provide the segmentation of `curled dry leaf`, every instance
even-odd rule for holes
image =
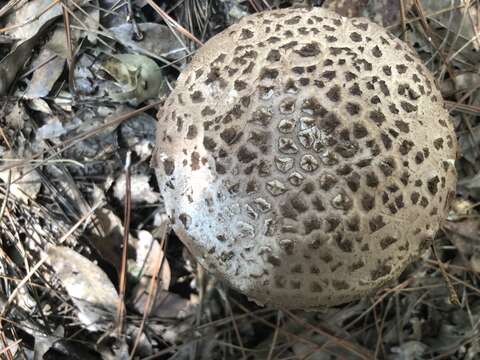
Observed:
[[[51,109],[47,102],[43,99],[41,98],[33,98],[27,102],[28,106],[31,110],[37,111],[42,113],[51,115],[53,114]]]
[[[52,246],[47,251],[50,263],[65,289],[72,300],[78,311],[78,316],[80,320],[88,330],[93,331],[106,330],[112,325],[120,299],[115,288],[106,274],[95,264],[80,254],[69,248],[60,246]]]
[[[149,310],[151,315],[159,317],[180,318],[187,316],[190,306],[190,301],[168,291],[171,279],[171,272],[169,264],[165,255],[159,244],[148,231],[140,231],[138,235],[139,240],[136,245],[136,261],[130,271],[135,270],[140,278],[139,282],[133,292],[133,305],[138,312],[143,313]],[[167,215],[161,215],[160,223],[157,228],[159,236],[166,236],[169,225],[169,221]],[[156,279],[160,277],[160,290],[156,286],[151,289],[151,277],[155,277],[155,284],[159,283]]]

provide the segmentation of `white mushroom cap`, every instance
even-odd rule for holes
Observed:
[[[444,219],[455,188],[456,176],[454,165],[457,146],[454,132],[440,94],[431,75],[406,44],[368,20],[344,18],[322,8],[274,10],[248,16],[208,41],[197,53],[188,67],[180,76],[175,89],[160,112],[157,135],[157,174],[167,211],[173,222],[175,232],[205,267],[238,290],[259,302],[289,308],[305,308],[334,305],[357,299],[396,278],[404,268],[424,250]]]

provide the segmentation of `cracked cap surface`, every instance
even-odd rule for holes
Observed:
[[[211,39],[200,49],[180,76],[174,90],[159,113],[156,157],[158,178],[167,211],[174,224],[174,230],[203,266],[235,288],[258,302],[288,308],[307,308],[335,305],[356,299],[395,279],[410,262],[421,254],[445,217],[455,189],[456,176],[454,164],[457,148],[455,135],[440,93],[428,71],[406,44],[366,19],[347,19],[321,8],[308,9],[283,9],[250,15]]]

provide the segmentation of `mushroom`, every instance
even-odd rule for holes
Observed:
[[[369,294],[394,279],[427,248],[446,215],[456,184],[455,160],[457,148],[456,138],[440,93],[430,73],[409,47],[384,29],[363,18],[348,19],[322,8],[274,10],[250,15],[209,40],[196,54],[182,73],[159,115],[156,156],[157,175],[167,212],[178,236],[206,269],[258,303],[287,308],[311,308],[345,303]]]

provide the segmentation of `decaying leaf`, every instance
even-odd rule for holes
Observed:
[[[87,329],[91,331],[105,330],[112,326],[120,299],[115,288],[106,274],[95,264],[72,249],[60,246],[52,246],[47,251],[50,263],[55,270],[56,274],[72,300],[78,311],[78,316],[80,320]]]
[[[175,318],[183,318],[191,311],[190,301],[175,294],[167,291],[170,285],[171,277],[171,270],[167,259],[160,245],[152,235],[146,231],[140,231],[138,235],[138,240],[135,245],[136,251],[136,260],[130,262],[129,270],[131,274],[139,279],[139,280],[133,291],[132,302],[137,311],[141,313],[149,310],[149,315],[153,316]],[[167,216],[163,214],[160,221],[161,223],[158,228],[159,236],[163,237],[167,236],[169,225],[169,221]]]

